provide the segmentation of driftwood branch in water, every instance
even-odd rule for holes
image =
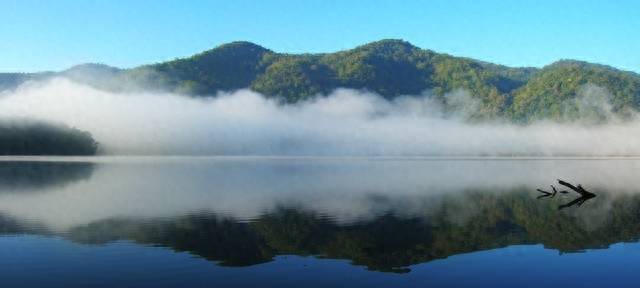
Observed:
[[[555,193],[552,193],[539,189],[536,190],[544,195],[542,195],[538,196],[537,199],[546,198],[544,197],[549,197],[553,198],[554,195],[555,197]]]
[[[544,195],[541,195],[536,198],[538,199],[548,197],[552,198],[556,196],[557,193],[561,193],[564,194],[568,193],[566,190],[558,191],[557,190],[553,185],[550,185],[551,188],[553,192],[550,192],[539,189],[536,190]]]
[[[557,191],[555,187],[552,185],[550,185],[553,191],[554,191],[554,195],[556,193],[566,194],[569,193],[569,192],[565,190]]]
[[[579,184],[575,186],[565,181],[558,179],[558,183],[563,186],[567,187],[580,195],[581,196],[568,203],[559,206],[558,209],[562,209],[576,205],[579,207],[580,206],[590,199],[596,197],[596,195],[590,192],[585,189]],[[559,191],[552,185],[550,185],[553,192],[549,192],[541,189],[537,189],[538,192],[542,193],[542,195],[538,196],[537,199],[540,199],[548,197],[551,198],[555,197],[557,193],[566,194],[570,192],[563,190]]]
[[[583,197],[587,197],[592,198],[596,196],[595,194],[585,190],[579,183],[577,187],[565,181],[558,179],[558,183],[571,189],[578,193]]]
[[[559,206],[558,209],[562,209],[576,205],[579,207],[585,202],[591,198],[595,197],[596,196],[590,197],[586,197],[580,196],[582,197],[579,197],[570,202]]]
[[[579,183],[577,187],[565,181],[558,179],[559,184],[567,187],[581,195],[581,196],[568,203],[559,206],[558,209],[562,209],[576,205],[579,207],[585,202],[590,199],[596,197],[596,194],[590,192],[585,189],[584,189]]]

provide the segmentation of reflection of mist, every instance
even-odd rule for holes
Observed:
[[[465,200],[466,196],[476,194],[497,195],[513,193],[534,193],[536,188],[545,187],[559,177],[583,185],[600,196],[579,211],[588,211],[590,207],[598,208],[588,213],[608,213],[606,200],[640,191],[636,178],[639,162],[631,160],[590,161],[586,160],[529,160],[523,161],[501,160],[426,160],[356,159],[200,158],[173,158],[166,160],[149,158],[143,161],[132,160],[106,161],[98,164],[91,178],[63,186],[42,187],[46,193],[29,194],[21,193],[0,193],[0,211],[21,219],[38,220],[58,230],[113,217],[132,217],[136,218],[171,217],[194,213],[211,212],[239,219],[253,219],[278,207],[294,207],[326,215],[339,222],[346,223],[370,218],[389,213],[402,217],[428,217],[442,207],[443,200],[448,202],[447,221],[461,223],[477,214],[476,207]],[[606,192],[610,197],[599,197]],[[596,215],[593,219],[603,218]]]
[[[574,252],[592,248],[604,248],[613,243],[638,240],[639,235],[636,226],[640,219],[636,212],[640,204],[638,195],[611,200],[618,205],[623,201],[628,207],[618,207],[605,215],[623,215],[604,218],[605,225],[584,227],[582,220],[588,216],[603,216],[596,213],[571,215],[562,212],[549,202],[538,202],[525,191],[495,193],[478,191],[428,197],[424,199],[437,199],[437,203],[422,214],[409,215],[403,212],[401,217],[392,211],[382,213],[376,216],[347,223],[338,223],[330,217],[298,206],[276,208],[250,221],[240,221],[214,214],[202,213],[169,218],[114,218],[74,227],[64,234],[67,239],[90,244],[99,244],[120,240],[134,241],[141,244],[166,246],[181,251],[186,251],[224,265],[237,266],[251,265],[272,260],[275,255],[323,255],[323,257],[349,259],[356,265],[365,265],[372,270],[403,273],[409,272],[408,265],[424,262],[457,254],[521,244],[541,243],[560,252]],[[383,205],[391,199],[383,196],[369,196],[372,202]],[[412,197],[417,201],[422,197]]]
[[[349,259],[354,263],[379,271],[408,272],[405,266],[458,254],[513,245],[539,243],[562,252],[573,252],[591,248],[603,248],[613,243],[638,240],[637,226],[640,221],[640,190],[635,182],[637,160],[467,160],[268,158],[121,158],[102,157],[95,164],[95,171],[87,179],[34,187],[43,193],[22,193],[30,190],[20,185],[9,187],[0,196],[0,235],[26,234],[53,235],[85,244],[99,244],[122,240],[186,251],[224,265],[243,266],[270,261],[276,254],[321,255],[332,258]],[[597,193],[598,197],[578,208],[558,210],[558,206],[578,196],[564,193],[551,199],[537,200],[535,189],[554,182],[556,178],[570,179]],[[9,177],[22,173],[23,179],[43,177],[40,172],[55,167],[63,171],[65,162],[26,162]]]

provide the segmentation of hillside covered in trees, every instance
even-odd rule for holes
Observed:
[[[572,120],[586,115],[603,117],[600,107],[586,107],[576,100],[584,95],[586,87],[596,87],[611,107],[610,112],[623,116],[640,108],[640,75],[606,66],[571,60],[563,60],[541,68],[513,68],[472,59],[453,56],[419,48],[401,40],[382,40],[340,52],[317,54],[290,54],[278,53],[250,42],[231,42],[190,57],[128,69],[120,69],[98,64],[83,64],[58,73],[14,74],[0,74],[0,89],[12,87],[28,79],[60,75],[105,89],[116,90],[140,89],[169,91],[197,96],[201,95],[210,96],[218,92],[249,88],[285,103],[293,103],[328,93],[339,87],[368,90],[389,99],[404,95],[419,95],[425,92],[447,104],[445,94],[462,88],[480,103],[474,119],[506,118],[522,124],[539,119]]]
[[[38,121],[26,120],[4,120],[0,122],[0,155],[95,155],[97,151],[98,145],[90,134],[87,132],[61,125],[56,125]]]

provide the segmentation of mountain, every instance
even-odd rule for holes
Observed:
[[[47,72],[41,72],[39,73],[0,73],[0,93],[5,90],[13,89],[25,82],[31,80],[38,80],[57,75],[57,73]]]
[[[589,85],[601,88],[598,94],[607,95],[609,99],[607,103],[591,103],[596,105],[595,109],[601,109],[610,104],[612,111],[622,113],[637,110],[640,105],[640,75],[630,72],[621,71],[611,67],[607,66],[572,60],[562,60],[547,66],[542,69],[513,94],[513,104],[511,108],[514,118],[527,120],[534,119],[548,119],[561,120],[577,118],[579,114],[587,114],[598,113],[598,111],[584,111],[580,105],[571,105],[578,95],[588,93],[585,89]],[[601,115],[608,111],[601,111]]]
[[[55,74],[0,74],[0,89],[7,89],[31,78],[62,74],[77,81],[112,90],[152,90],[176,92],[191,95],[214,95],[218,92],[249,88],[285,103],[293,103],[319,95],[326,94],[339,87],[369,90],[390,99],[403,95],[415,95],[429,91],[447,106],[446,94],[459,89],[467,90],[480,106],[473,119],[501,117],[524,123],[540,119],[571,120],[591,114],[601,118],[607,113],[628,115],[640,107],[640,75],[607,66],[571,60],[563,60],[541,68],[514,68],[462,57],[457,57],[419,48],[403,40],[381,40],[340,52],[313,54],[292,54],[278,53],[249,42],[231,42],[190,57],[128,69],[121,69],[95,64],[81,65]],[[588,87],[596,87],[609,98],[611,107],[604,111],[598,106],[589,107],[577,100],[583,97]]]
[[[191,94],[213,94],[220,90],[225,91],[248,87],[269,97],[275,97],[286,103],[294,103],[319,94],[326,94],[339,87],[370,90],[390,99],[403,95],[417,95],[428,89],[440,96],[456,89],[465,89],[480,100],[482,113],[488,116],[496,116],[505,110],[509,97],[508,93],[524,84],[536,70],[532,68],[513,68],[481,62],[471,59],[450,56],[419,48],[400,40],[382,40],[357,47],[350,50],[324,54],[285,54],[277,53],[248,42],[236,42],[224,45],[191,57],[132,69],[127,78],[141,78],[145,84],[157,87],[164,87],[174,91]]]

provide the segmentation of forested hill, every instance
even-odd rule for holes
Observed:
[[[98,143],[95,141],[90,133],[66,126],[62,124],[53,124],[41,121],[22,119],[0,119],[0,156],[9,155],[96,155],[98,148]]]
[[[571,60],[563,60],[541,68],[514,68],[461,57],[457,57],[419,48],[402,40],[382,40],[340,52],[321,54],[288,54],[278,53],[249,42],[237,42],[229,43],[187,58],[122,70],[102,65],[81,65],[59,73],[79,81],[110,89],[150,89],[165,90],[193,95],[213,95],[219,91],[229,91],[248,87],[269,97],[274,97],[285,103],[292,103],[318,95],[326,94],[339,87],[363,89],[377,93],[389,99],[403,95],[414,95],[429,91],[446,103],[445,93],[460,89],[467,90],[481,105],[475,116],[482,118],[504,117],[523,122],[539,119],[569,120],[595,111],[586,111],[576,98],[583,94],[586,87],[597,87],[601,93],[609,97],[612,112],[623,115],[640,107],[640,75],[606,66]],[[0,74],[0,87],[7,87],[39,74]]]
[[[387,98],[393,98],[402,95],[416,95],[430,89],[438,96],[461,87],[482,100],[482,114],[495,115],[503,112],[509,102],[508,95],[521,86],[537,71],[532,68],[511,68],[459,57],[455,57],[419,48],[401,40],[382,40],[341,52],[322,54],[280,54],[248,42],[236,42],[227,44],[191,57],[137,68],[127,71],[127,78],[151,87],[167,87],[174,91],[197,95],[214,93],[219,90],[233,90],[247,87],[271,97],[276,97],[286,103],[293,103],[320,94],[326,94],[339,87],[365,89],[379,94]]]

